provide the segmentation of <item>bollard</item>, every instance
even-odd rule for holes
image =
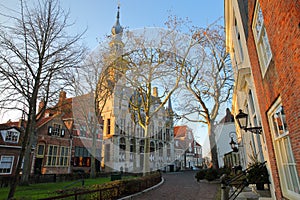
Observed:
[[[221,200],[228,200],[229,198],[229,188],[226,183],[226,174],[224,174],[220,177],[221,181]]]

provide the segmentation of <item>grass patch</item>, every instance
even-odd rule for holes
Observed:
[[[49,197],[58,195],[56,193],[57,190],[64,189],[66,186],[67,188],[80,187],[82,184],[81,180],[80,182],[74,183],[74,181],[70,181],[66,182],[48,183],[32,184],[28,186],[18,186],[15,194],[15,198],[19,200],[36,200],[36,199]],[[87,187],[92,185],[106,183],[106,182],[110,182],[110,178],[98,178],[96,179],[84,179],[84,186]],[[5,188],[0,188],[0,200],[5,200],[7,197],[9,191],[9,187]]]

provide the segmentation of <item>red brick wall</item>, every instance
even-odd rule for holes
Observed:
[[[11,174],[0,174],[0,176],[10,176],[15,175],[15,172],[19,156],[20,152],[20,149],[18,148],[10,148],[0,147],[0,155],[3,156],[14,156],[13,166],[12,169]]]
[[[270,158],[270,163],[275,185],[276,195],[278,199],[282,199],[282,194],[280,188],[279,180],[272,140],[267,117],[267,112],[280,95],[285,112],[287,123],[290,135],[291,143],[298,169],[298,174],[300,174],[300,1],[298,0],[260,0],[260,5],[263,13],[265,25],[271,48],[273,56],[271,63],[263,79],[261,74],[252,29],[252,22],[256,0],[249,0],[248,10],[249,12],[249,20],[248,24],[249,32],[249,37],[247,43],[256,90],[258,100],[261,113],[262,121]]]

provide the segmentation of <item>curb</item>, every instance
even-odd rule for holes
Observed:
[[[161,182],[156,185],[155,185],[140,192],[124,197],[123,197],[117,200],[126,200],[131,199],[131,198],[142,194],[152,190],[158,187],[164,183],[164,179],[163,176]]]

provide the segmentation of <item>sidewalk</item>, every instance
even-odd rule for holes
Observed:
[[[270,193],[268,190],[262,190],[260,191],[253,188],[247,187],[245,188],[244,188],[243,192],[240,193],[236,199],[237,200],[272,200]]]

